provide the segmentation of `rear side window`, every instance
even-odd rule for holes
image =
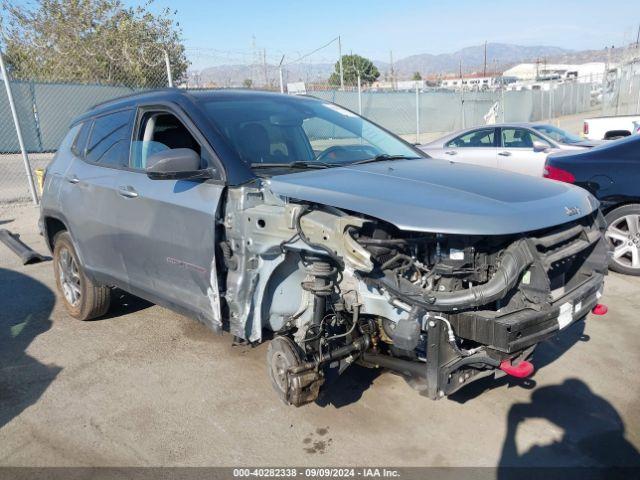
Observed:
[[[118,167],[128,167],[132,124],[132,110],[127,110],[113,113],[96,118],[93,123],[86,149],[85,159],[89,162],[107,166]]]
[[[88,121],[78,126],[80,130],[75,139],[71,148],[72,153],[78,157],[83,158],[90,129],[92,122]],[[77,133],[77,127],[76,130]]]

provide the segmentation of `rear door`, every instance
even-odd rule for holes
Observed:
[[[440,157],[453,161],[497,168],[497,163],[496,132],[496,128],[481,128],[466,133],[457,137],[445,144],[444,149],[444,154]]]
[[[514,127],[504,128],[500,128],[499,145],[497,155],[498,167],[502,169],[535,176],[541,177],[543,173],[544,165],[548,152],[543,151],[535,152],[533,146],[533,142],[539,142],[551,148],[551,144],[541,137],[530,130],[525,128]]]
[[[85,121],[71,149],[73,159],[64,174],[60,197],[60,205],[77,248],[85,269],[107,282],[111,279],[119,278],[121,274],[114,259],[117,258],[112,239],[117,220],[114,214],[114,202],[117,197],[114,189],[120,168],[128,164],[128,153],[132,129],[133,109],[111,112]]]
[[[121,256],[122,267],[126,272],[126,281],[131,291],[158,303],[190,312],[212,326],[220,321],[219,303],[215,264],[216,216],[224,186],[220,165],[206,141],[191,121],[176,107],[168,105],[141,106],[137,112],[128,171],[122,171],[115,186],[118,193],[117,210],[119,235],[117,241]],[[156,152],[175,148],[190,148],[200,155],[203,167],[214,167],[220,175],[219,180],[150,180],[144,171],[148,157]]]

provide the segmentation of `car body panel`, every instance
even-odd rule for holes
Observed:
[[[209,182],[182,180],[151,180],[142,172],[122,171],[118,175],[116,189],[123,188],[136,194],[133,198],[117,194],[109,205],[117,220],[111,231],[113,244],[117,244],[117,269],[119,282],[156,297],[163,297],[170,302],[191,310],[204,321],[219,324],[220,315],[218,300],[211,302],[213,292],[210,282],[215,273],[215,219],[223,188],[221,184]]]
[[[577,187],[498,170],[433,159],[391,161],[357,166],[305,172],[274,177],[269,181],[271,190],[275,193],[290,198],[315,202],[360,212],[389,222],[401,229],[445,233],[495,235],[529,231],[571,221],[564,208],[578,207],[581,216],[591,213],[597,206],[595,199]]]
[[[117,224],[118,220],[113,209],[113,202],[115,198],[114,186],[116,181],[117,170],[99,167],[74,158],[62,179],[60,193],[60,208],[68,220],[68,229],[73,232],[73,238],[81,253],[82,259],[87,270],[92,274],[111,276],[117,275],[117,267],[113,259],[117,257],[118,251],[113,242],[113,229]]]
[[[474,127],[452,133],[432,142],[419,146],[420,149],[432,157],[502,169],[524,174],[536,176],[542,176],[546,156],[551,153],[567,150],[573,151],[585,149],[588,145],[575,144],[569,145],[558,142],[532,127],[536,124],[526,123],[505,123],[501,124]],[[513,128],[523,129],[536,136],[550,145],[548,149],[537,152],[530,148],[512,148],[503,146],[501,130]],[[495,148],[483,147],[485,148],[467,147],[452,148],[447,144],[461,136],[476,131],[484,130],[492,127],[497,130]]]
[[[581,152],[563,152],[550,155],[547,160],[547,164],[570,172],[575,178],[575,184],[586,189],[601,201],[605,211],[622,204],[633,202],[640,202],[640,136],[632,136],[622,139],[608,142],[595,148]]]

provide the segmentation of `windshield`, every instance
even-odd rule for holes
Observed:
[[[578,136],[565,131],[552,125],[534,125],[533,128],[538,131],[558,142],[566,144],[573,144],[578,143],[584,140]]]
[[[422,158],[419,153],[394,136],[355,114],[336,105],[309,98],[276,96],[270,98],[249,96],[242,98],[230,98],[219,97],[203,103],[204,110],[241,159],[254,168],[284,167],[296,168],[333,167],[371,159]]]

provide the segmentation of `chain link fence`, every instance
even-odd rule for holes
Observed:
[[[336,103],[361,114],[413,143],[425,143],[447,133],[463,128],[501,122],[535,122],[544,121],[563,125],[563,119],[572,119],[570,130],[579,130],[583,118],[590,116],[633,114],[640,113],[640,63],[631,63],[611,70],[605,75],[551,81],[514,84],[498,84],[495,88],[455,90],[429,87],[423,82],[398,82],[391,90],[360,82],[346,83],[343,88],[319,81],[284,83],[281,88],[290,94],[303,93]],[[13,77],[11,69],[0,80],[0,214],[12,206],[36,201],[30,189],[30,177],[37,183],[37,169],[45,167],[52,158],[72,119],[95,104],[135,92],[172,85],[171,68],[166,55],[159,51],[155,56],[141,58],[134,70],[146,69],[144,75],[121,71],[115,66],[78,82],[61,81],[53,76],[31,75],[24,69]],[[266,69],[266,88],[279,91],[278,70],[274,69],[270,78]],[[189,89],[193,81],[186,77],[178,86]],[[16,127],[16,122],[20,128],[24,153]]]
[[[324,83],[314,83],[302,86],[297,84],[293,93],[303,93],[334,102],[359,113],[413,143],[425,143],[456,130],[490,123],[513,122],[538,122],[561,123],[565,117],[604,115],[620,115],[640,113],[640,69],[631,65],[609,73],[606,78],[602,75],[559,81],[533,82],[529,84],[505,85],[490,89],[472,91],[466,90],[449,90],[425,87],[423,82],[401,82],[406,88],[382,89],[371,86],[346,85],[343,89]],[[570,118],[572,131],[580,123]]]
[[[73,119],[96,104],[139,91],[171,86],[171,70],[164,53],[160,51],[152,55],[147,54],[132,71],[130,62],[122,69],[122,63],[114,63],[113,67],[77,82],[68,82],[49,74],[44,79],[42,73],[31,72],[23,66],[19,72],[12,71],[11,65],[6,65],[0,78],[0,214],[15,206],[38,201],[38,170],[44,168],[52,158]],[[144,75],[136,75],[136,70],[146,68]],[[36,187],[33,192],[30,187],[31,180]]]

